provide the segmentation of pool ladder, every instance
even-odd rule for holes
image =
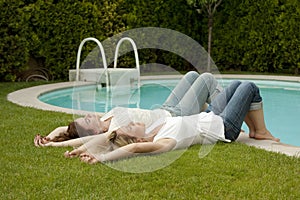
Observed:
[[[76,63],[76,72],[75,81],[79,81],[80,77],[80,64],[81,52],[84,44],[88,41],[92,41],[96,43],[100,51],[102,58],[104,71],[105,77],[107,97],[109,96],[108,95],[111,91],[111,83],[109,73],[109,69],[108,67],[104,49],[103,46],[99,40],[95,38],[91,37],[87,38],[85,38],[80,44],[78,49]],[[114,65],[113,69],[117,69],[117,62],[119,53],[119,49],[121,45],[124,41],[129,41],[132,45],[135,57],[136,68],[137,72],[137,80],[138,96],[140,96],[140,69],[138,53],[136,44],[135,43],[132,39],[128,37],[124,37],[119,40],[116,46],[116,48],[114,58]],[[138,108],[139,106],[139,101],[137,104]],[[108,98],[107,99],[106,103],[107,101],[108,103]]]

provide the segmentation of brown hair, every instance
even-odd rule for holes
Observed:
[[[60,135],[54,137],[52,140],[54,142],[59,142],[77,138],[90,135],[92,135],[94,134],[90,131],[84,130],[80,130],[81,128],[78,124],[77,122],[73,121],[74,122],[70,122],[69,124],[66,132],[62,132],[58,134]]]
[[[117,134],[116,131],[114,131],[108,136],[108,140],[117,146],[120,147],[133,143],[136,143],[137,142],[137,138],[132,136],[121,134]]]
[[[66,132],[60,132],[59,135],[54,137],[51,141],[55,142],[59,142],[68,140],[78,138],[79,136],[77,131],[75,122],[74,121],[70,123],[69,124]]]

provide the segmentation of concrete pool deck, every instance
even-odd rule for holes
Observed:
[[[83,115],[89,113],[88,111],[78,111],[71,109],[63,108],[56,106],[50,105],[40,101],[38,98],[41,94],[51,91],[59,89],[71,87],[81,85],[86,85],[91,84],[86,82],[61,82],[63,83],[58,83],[42,85],[29,88],[22,89],[8,94],[7,99],[12,102],[21,106],[30,107],[43,110],[51,111],[62,112],[70,114]],[[247,133],[241,133],[237,141],[238,142],[242,143],[269,151],[280,153],[290,156],[300,157],[300,147],[286,144],[269,140],[257,140],[249,138]],[[284,76],[277,76],[255,75],[239,75],[229,74],[227,75],[216,75],[216,78],[244,79],[269,80],[289,81],[296,82],[300,83],[300,77]],[[180,78],[180,75],[161,75],[157,76],[149,76],[141,77],[141,80],[152,79],[169,79]]]

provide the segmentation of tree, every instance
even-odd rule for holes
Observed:
[[[217,7],[221,4],[222,0],[187,0],[188,4],[189,4],[195,7],[198,12],[200,13],[204,11],[207,14],[208,18],[208,50],[207,48],[208,53],[209,57],[208,55],[207,71],[210,71],[210,62],[211,48],[212,34],[213,20],[214,14],[216,11]]]

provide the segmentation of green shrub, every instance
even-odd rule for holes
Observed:
[[[24,80],[31,73],[35,73],[41,69],[54,79],[68,80],[68,70],[75,68],[78,47],[83,38],[94,37],[101,41],[126,30],[142,27],[160,27],[175,30],[187,35],[205,47],[207,43],[207,15],[201,15],[184,0],[175,1],[171,0],[150,1],[138,0],[118,0],[113,2],[93,0],[78,1],[62,0],[35,0],[0,0],[0,32],[1,36],[0,51],[0,81],[9,81]],[[219,6],[214,19],[212,47],[212,57],[220,70],[237,70],[259,72],[278,72],[297,73],[300,68],[300,57],[299,50],[300,8],[298,0],[273,0],[259,1],[247,0],[243,1],[233,0],[224,2]],[[192,70],[192,66],[177,55],[160,50],[144,49],[139,52],[141,63],[151,63],[155,62],[168,65],[180,71]],[[130,53],[119,59],[118,66],[129,66],[135,61]],[[82,59],[96,46],[93,42],[89,42],[83,47]],[[109,50],[108,54],[113,54],[113,50]]]
[[[299,67],[299,43],[300,39],[298,34],[300,26],[299,24],[300,14],[299,3],[295,0],[273,1],[274,0],[258,1],[248,0],[241,2],[237,0],[236,1],[224,2],[222,9],[216,20],[216,29],[215,29],[213,57],[218,64],[222,66],[226,70],[231,69],[239,69],[258,72],[278,72],[284,69],[290,69],[294,70]]]
[[[22,70],[29,57],[30,46],[27,36],[29,28],[26,22],[26,17],[22,10],[23,5],[24,7],[24,2],[19,0],[0,0],[0,27],[1,25],[0,33],[1,37],[0,48],[0,80],[7,81],[15,81],[18,73]]]
[[[102,3],[82,2],[71,3],[67,0],[61,0],[56,3],[40,1],[27,7],[27,10],[31,13],[30,20],[30,26],[34,29],[32,33],[38,38],[38,43],[31,55],[35,58],[45,58],[45,67],[49,69],[52,72],[56,79],[66,79],[68,74],[68,70],[75,68],[76,59],[78,47],[81,41],[85,38],[90,37],[94,37],[101,41],[106,38],[124,30],[124,25],[122,22],[117,20],[121,17],[116,14],[117,3],[101,2]],[[96,45],[92,44],[86,51],[90,50]]]
[[[115,34],[125,30],[125,26],[118,12],[118,6],[122,0],[117,1],[113,3],[106,1],[85,1],[81,2],[65,0],[55,1],[46,1],[40,0],[33,2],[17,0],[10,1],[6,0],[0,0],[1,12],[1,33],[3,41],[0,45],[0,49],[3,55],[0,60],[1,67],[0,74],[0,80],[15,81],[21,72],[30,68],[42,67],[47,69],[55,79],[67,79],[69,69],[75,67],[78,46],[83,39],[87,37],[93,37],[102,40]],[[95,46],[87,44],[87,52]]]

